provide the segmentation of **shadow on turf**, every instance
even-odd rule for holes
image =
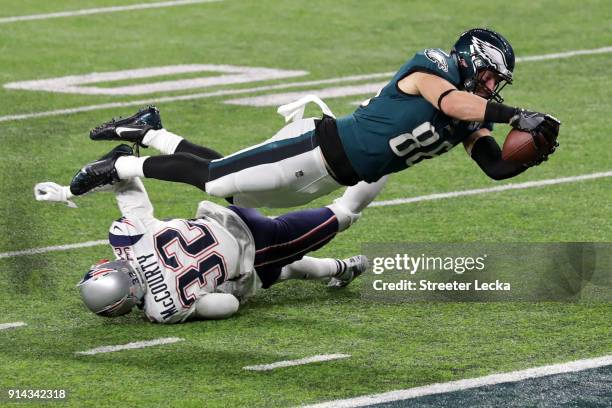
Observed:
[[[336,289],[327,288],[322,282],[284,282],[271,287],[270,289],[261,290],[251,299],[245,305],[245,309],[256,309],[269,307],[272,305],[297,306],[302,305],[314,305],[322,302],[335,301],[346,301],[359,300],[361,296],[358,290],[350,290],[357,287],[357,285],[351,287]]]

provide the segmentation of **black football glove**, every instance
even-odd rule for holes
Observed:
[[[542,113],[530,111],[523,109],[517,108],[514,115],[511,118],[509,122],[512,127],[518,130],[529,132],[533,132],[544,120],[546,115]]]
[[[547,160],[549,155],[554,153],[559,144],[557,139],[561,122],[557,119],[550,115],[542,113],[523,110],[518,108],[516,114],[510,119],[510,125],[514,128],[523,131],[530,132],[533,136],[534,142],[538,150],[539,154],[538,158],[529,166],[538,165]]]

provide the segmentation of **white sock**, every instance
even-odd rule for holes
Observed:
[[[282,271],[278,281],[293,279],[320,280],[334,277],[343,272],[346,267],[344,262],[329,258],[317,258],[305,256],[301,260],[293,262],[293,263],[282,268]]]
[[[145,146],[149,146],[154,148],[158,150],[164,154],[173,154],[180,143],[183,139],[183,137],[179,136],[164,129],[158,130],[149,130],[143,138],[142,142]]]
[[[115,168],[120,179],[122,180],[134,177],[144,177],[143,168],[143,163],[149,156],[145,157],[127,156],[121,156],[116,160],[115,164]]]

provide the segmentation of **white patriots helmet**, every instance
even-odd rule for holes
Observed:
[[[504,86],[512,83],[515,60],[515,55],[512,46],[504,37],[495,31],[483,28],[475,28],[462,33],[451,51],[457,59],[463,89],[471,93],[478,87],[478,74],[484,70],[490,70],[497,74],[502,80],[497,85],[494,91],[487,98],[499,102],[504,101],[500,94]]]
[[[89,310],[101,316],[110,317],[120,316],[129,313],[134,307],[142,303],[146,291],[146,287],[141,276],[129,262],[124,260],[106,261],[93,265],[77,285],[82,299]]]

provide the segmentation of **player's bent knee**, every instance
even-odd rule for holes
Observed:
[[[237,298],[231,294],[221,293],[209,293],[198,299],[196,306],[196,317],[203,319],[224,319],[229,317],[236,313],[239,307],[239,302]]]
[[[345,230],[357,221],[361,217],[361,213],[354,213],[339,203],[335,202],[327,207],[334,212],[338,221],[338,232],[341,232]]]

